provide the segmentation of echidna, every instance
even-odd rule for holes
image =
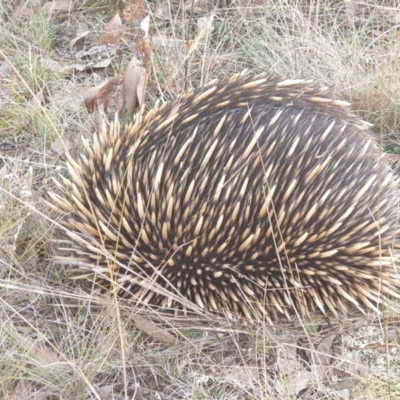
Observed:
[[[123,295],[128,293],[144,303],[177,308],[185,298],[201,308],[275,320],[281,315],[288,316],[295,309],[302,314],[313,310],[346,312],[349,305],[377,310],[379,303],[400,297],[399,282],[395,266],[398,256],[395,246],[399,200],[395,175],[381,157],[380,152],[370,133],[368,124],[352,114],[345,102],[333,100],[309,81],[240,74],[226,80],[215,81],[152,110],[133,124],[121,126],[117,119],[111,126],[94,135],[92,145],[84,141],[88,156],[82,155],[78,163],[69,157],[69,180],[63,178],[62,195],[51,195],[58,210],[66,214],[61,223],[67,228],[73,255],[70,259],[103,284],[108,281]]]

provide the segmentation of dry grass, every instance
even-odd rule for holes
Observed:
[[[286,323],[274,328],[256,325],[230,324],[224,319],[196,316],[178,319],[159,313],[139,312],[129,300],[119,300],[88,285],[80,285],[70,280],[67,266],[55,264],[52,258],[58,251],[54,240],[60,237],[45,201],[47,189],[53,186],[51,178],[64,170],[63,141],[74,154],[82,148],[80,135],[88,137],[95,126],[79,95],[81,89],[95,86],[120,72],[136,51],[139,41],[138,21],[149,14],[152,28],[151,55],[146,66],[150,77],[145,99],[148,106],[175,96],[185,89],[217,77],[230,75],[246,68],[294,77],[311,78],[331,87],[336,96],[353,102],[356,111],[374,125],[384,146],[395,153],[398,148],[400,75],[399,11],[395,5],[375,0],[360,2],[278,0],[271,2],[256,1],[214,2],[168,2],[142,3],[134,0],[130,18],[125,19],[122,41],[115,55],[99,55],[112,61],[108,67],[80,73],[70,66],[87,62],[86,58],[77,58],[77,52],[92,50],[100,33],[119,7],[123,15],[127,12],[125,2],[56,1],[53,13],[42,1],[4,1],[0,6],[0,195],[0,399],[263,399],[378,399],[399,398],[399,315],[379,319],[373,315],[328,322],[319,316],[311,321]],[[77,48],[69,50],[69,42],[85,27],[92,32]],[[169,333],[177,339],[171,346]],[[151,321],[150,331],[146,328],[145,321]]]

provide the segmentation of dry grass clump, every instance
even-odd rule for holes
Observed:
[[[318,80],[328,85],[344,99],[350,101],[363,117],[376,124],[383,123],[384,133],[398,128],[397,112],[399,105],[398,91],[400,83],[396,78],[400,72],[398,60],[399,47],[397,30],[395,26],[398,13],[395,8],[383,7],[377,2],[354,3],[347,1],[324,3],[317,7],[294,7],[290,3],[278,2],[266,10],[260,6],[258,24],[252,25],[253,19],[248,17],[243,18],[244,34],[238,36],[242,50],[248,55],[255,67],[277,74],[286,74],[290,76],[303,76]]]
[[[376,125],[376,130],[396,161],[400,81],[398,28],[399,12],[396,5],[373,0],[361,2],[252,1],[220,2],[136,2],[20,1],[6,0],[0,6],[0,197],[0,399],[231,399],[274,398],[335,399],[397,398],[400,391],[398,380],[399,348],[398,315],[349,316],[345,321],[327,320],[315,315],[310,321],[298,321],[273,327],[241,324],[230,325],[226,320],[199,315],[176,320],[170,316],[138,310],[135,304],[70,280],[70,269],[52,262],[60,235],[44,201],[53,176],[64,173],[65,148],[76,154],[82,150],[81,136],[89,137],[100,115],[112,115],[120,106],[122,83],[111,86],[106,95],[98,90],[89,100],[96,110],[89,115],[80,94],[124,73],[125,67],[135,55],[146,72],[147,87],[143,101],[147,106],[174,97],[185,89],[250,68],[256,72],[311,78],[332,88],[333,96],[352,101],[358,114]],[[122,30],[118,45],[98,48],[97,39],[118,10],[121,16]],[[82,35],[73,46],[70,42]]]

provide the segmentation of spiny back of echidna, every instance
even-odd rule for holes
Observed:
[[[271,320],[290,313],[295,308],[302,314],[315,309],[345,312],[349,306],[375,309],[382,301],[400,297],[395,264],[399,258],[394,247],[397,230],[398,196],[394,174],[382,160],[379,150],[368,131],[368,124],[353,115],[344,102],[332,100],[311,82],[300,80],[268,79],[267,77],[241,74],[228,80],[214,81],[202,88],[187,93],[170,103],[154,109],[133,125],[120,126],[118,121],[94,136],[92,146],[85,142],[88,155],[76,162],[70,158],[69,168],[70,180],[63,179],[62,195],[51,195],[59,211],[66,212],[62,224],[67,228],[73,254],[70,259],[103,284],[111,280],[121,295],[129,293],[141,302],[175,308],[189,300],[201,308]]]

